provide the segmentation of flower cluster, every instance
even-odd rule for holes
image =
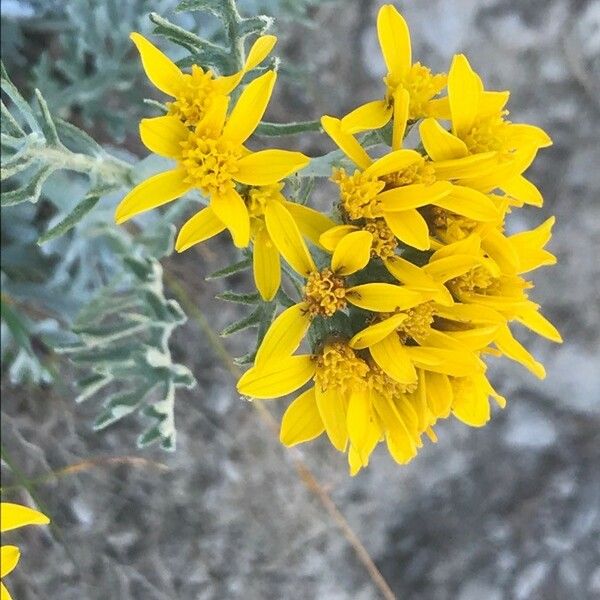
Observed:
[[[321,127],[345,155],[330,175],[340,195],[331,217],[285,198],[283,179],[310,162],[300,153],[281,150],[250,151],[243,145],[262,118],[275,81],[275,72],[267,72],[246,85],[234,107],[228,111],[228,95],[246,73],[262,61],[275,43],[273,36],[263,36],[254,45],[242,72],[221,78],[196,67],[186,75],[141,36],[133,35],[149,77],[161,90],[175,98],[165,116],[141,121],[141,138],[149,149],[176,161],[176,167],[137,186],[117,208],[118,222],[171,200],[196,187],[211,203],[181,227],[176,248],[181,251],[228,228],[237,247],[252,245],[255,283],[263,299],[272,301],[281,284],[281,257],[300,291],[298,299],[275,318],[256,351],[254,364],[238,381],[238,391],[248,397],[262,399],[278,398],[302,389],[283,415],[280,441],[289,446],[310,440],[325,432],[335,449],[346,453],[352,475],[367,465],[373,449],[382,441],[398,464],[414,458],[425,435],[435,442],[435,422],[453,415],[470,426],[483,426],[490,418],[490,397],[503,407],[506,401],[488,382],[484,357],[502,355],[519,362],[539,377],[545,376],[544,368],[513,335],[508,324],[516,322],[557,343],[562,338],[527,294],[533,284],[524,277],[536,268],[557,262],[546,249],[554,219],[549,219],[534,230],[508,235],[504,229],[508,214],[525,205],[542,206],[541,193],[524,175],[540,148],[551,145],[550,137],[538,127],[508,121],[508,92],[488,91],[464,55],[454,56],[448,74],[437,74],[412,59],[407,23],[392,5],[382,6],[376,28],[387,72],[381,97],[357,108],[342,118],[322,116]],[[364,133],[376,131],[386,143],[368,147]],[[414,137],[413,150],[403,146]]]

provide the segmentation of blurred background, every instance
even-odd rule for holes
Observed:
[[[553,214],[558,218],[550,248],[559,264],[537,274],[533,296],[565,337],[561,347],[523,333],[522,338],[549,372],[542,382],[509,361],[491,363],[491,379],[509,402],[483,430],[472,429],[452,420],[437,426],[438,444],[428,443],[411,465],[399,468],[380,447],[367,470],[350,479],[344,458],[322,439],[301,448],[301,455],[336,502],[398,598],[434,600],[600,599],[600,18],[600,3],[592,0],[413,0],[395,3],[410,24],[414,57],[438,71],[447,70],[453,53],[465,52],[490,89],[511,89],[511,120],[538,124],[551,134],[555,145],[541,152],[529,174],[545,195],[544,208],[519,210],[508,223],[512,231],[533,227]],[[75,404],[75,369],[42,341],[62,318],[48,300],[67,302],[73,312],[90,285],[72,263],[94,253],[73,236],[40,252],[27,228],[52,219],[43,202],[2,210],[3,279],[28,272],[14,288],[32,329],[37,363],[30,356],[3,349],[2,392],[3,498],[37,504],[52,518],[53,528],[23,530],[18,537],[24,556],[8,582],[17,599],[327,599],[375,599],[381,596],[343,535],[296,473],[292,458],[252,407],[237,396],[233,378],[214,351],[196,314],[173,334],[171,349],[176,360],[192,370],[198,385],[178,392],[176,405],[177,451],[135,448],[141,422],[131,416],[98,433],[91,429],[100,403]],[[133,49],[126,48],[125,60],[114,54],[115,43],[127,47],[128,30],[152,31],[144,15],[153,10],[175,21],[174,2],[2,2],[2,55],[10,75],[21,90],[39,87],[55,111],[125,157],[144,156],[134,124],[148,109],[140,99],[152,95]],[[382,94],[383,68],[374,23],[380,3],[372,0],[313,2],[241,0],[242,14],[273,14],[284,68],[267,116],[272,121],[315,119],[325,113],[338,115]],[[233,259],[228,240],[223,237],[164,260],[167,298],[176,295],[167,282],[176,281],[217,331],[243,312],[214,298],[226,283],[203,279]],[[323,135],[276,140],[316,156],[334,148]],[[78,182],[62,174],[47,185],[57,204]],[[253,340],[243,334],[224,340],[233,356],[244,354]],[[105,199],[93,218],[110,221],[119,194]],[[333,185],[321,183],[316,201],[335,201]],[[186,20],[183,26],[209,32],[214,23]],[[81,64],[60,62],[79,43]],[[251,281],[242,275],[233,280],[237,291],[251,290]],[[112,25],[111,41],[100,27],[103,18]],[[39,272],[30,274],[25,260],[39,261]],[[267,405],[278,419],[284,402]],[[82,78],[67,75],[74,68],[82,68]],[[39,303],[30,298],[35,282]]]

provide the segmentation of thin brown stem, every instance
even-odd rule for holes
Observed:
[[[379,570],[363,544],[331,497],[323,487],[296,449],[292,448],[290,452],[292,461],[300,479],[307,489],[315,495],[341,531],[367,572],[370,578],[385,600],[395,600],[396,596]],[[211,326],[207,318],[198,306],[192,300],[184,287],[166,271],[164,277],[166,283],[174,293],[188,315],[201,328],[213,350],[226,367],[233,377],[237,380],[242,374],[225,347],[221,339]],[[279,435],[279,425],[262,401],[252,401],[252,405],[257,411],[260,418],[277,438]]]

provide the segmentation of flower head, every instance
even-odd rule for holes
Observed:
[[[176,161],[176,168],[154,176],[138,185],[128,193],[117,208],[115,218],[119,224],[140,213],[165,204],[193,189],[197,189],[210,198],[210,208],[217,220],[229,230],[236,246],[243,247],[248,245],[250,237],[250,212],[239,190],[240,185],[261,186],[273,184],[305,166],[310,160],[299,152],[271,149],[253,152],[244,147],[244,143],[256,128],[266,109],[276,78],[275,72],[271,71],[253,81],[244,89],[231,113],[227,117],[228,97],[217,99],[197,125],[190,129],[176,117],[171,115],[142,120],[140,127],[141,139],[152,152]],[[217,222],[211,218],[206,225],[210,231],[216,230]]]
[[[48,518],[40,512],[25,506],[6,502],[0,502],[0,530],[3,534],[8,531],[29,525],[44,525],[50,522]],[[3,545],[0,549],[0,578],[4,578],[7,575],[16,567],[20,557],[20,552],[18,547],[11,545]],[[0,582],[0,593],[3,600],[11,600],[11,596],[2,582]]]

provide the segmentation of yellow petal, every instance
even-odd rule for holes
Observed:
[[[183,224],[180,230],[175,245],[176,252],[182,252],[187,249],[196,244],[206,240],[218,234],[225,229],[225,225],[216,215],[210,206],[201,210]]]
[[[452,117],[453,133],[462,138],[471,128],[475,119],[478,115],[483,88],[481,80],[471,67],[465,55],[460,54],[454,56],[448,76],[448,93]]]
[[[427,294],[435,301],[445,305],[453,305],[453,300],[449,291],[445,286],[438,282],[437,278],[423,268],[417,266],[398,256],[394,256],[384,260],[384,263],[389,272],[400,282],[411,287],[413,289]]]
[[[418,367],[423,369],[458,377],[468,376],[485,370],[485,365],[474,353],[458,353],[454,350],[441,348],[409,346],[404,348],[409,355],[412,362]]]
[[[454,185],[448,195],[436,200],[431,203],[473,220],[483,222],[491,222],[498,221],[502,218],[496,206],[490,198],[484,194],[476,190],[464,186]]]
[[[256,40],[248,53],[244,68],[245,71],[252,70],[265,60],[272,50],[277,41],[277,37],[273,35],[263,35]]]
[[[451,409],[453,396],[452,389],[447,376],[443,374],[436,373],[429,371],[425,371],[426,394],[427,402],[430,412],[437,418],[446,418],[449,414]]]
[[[286,309],[273,321],[263,339],[256,355],[255,366],[269,368],[269,361],[277,362],[280,358],[285,358],[293,354],[299,347],[310,325],[311,320],[304,303],[299,303]]]
[[[481,238],[477,235],[470,235],[468,237],[453,243],[445,245],[436,250],[430,258],[430,263],[434,262],[442,258],[459,254],[464,254],[476,256],[480,255]]]
[[[421,155],[417,152],[413,150],[396,150],[388,153],[374,162],[365,170],[364,175],[370,177],[376,178],[403,170],[422,159]]]
[[[180,168],[155,175],[139,184],[130,191],[119,204],[115,213],[115,220],[117,224],[121,224],[136,215],[161,206],[183,195],[193,187],[185,181],[186,175]]]
[[[234,179],[243,184],[259,186],[273,184],[303,168],[310,162],[309,158],[299,152],[275,149],[269,149],[251,153],[238,160],[237,164],[238,168],[234,175]]]
[[[326,433],[332,444],[339,451],[344,452],[348,439],[346,424],[346,407],[344,399],[339,391],[331,387],[323,391],[317,383],[315,389],[316,402]]]
[[[320,245],[332,254],[333,252],[341,240],[349,234],[358,230],[358,226],[348,225],[337,225],[324,232],[320,237]]]
[[[378,394],[373,394],[373,406],[381,421],[385,432],[387,446],[390,453],[394,460],[400,464],[404,464],[410,461],[416,454],[416,448],[412,437],[403,418],[394,403]]]
[[[22,505],[5,502],[0,502],[0,531],[3,533],[18,528],[29,525],[45,525],[50,522],[49,518],[41,512]]]
[[[437,281],[443,283],[460,276],[466,273],[479,264],[480,264],[480,258],[476,256],[465,254],[463,255],[459,254],[457,255],[444,257],[434,261],[423,267],[424,272]]]
[[[270,236],[277,249],[294,270],[303,276],[307,276],[311,272],[316,270],[315,264],[308,250],[297,225],[292,216],[284,205],[277,201],[272,201],[267,204],[265,211],[265,223]]]
[[[321,119],[321,124],[324,130],[340,149],[361,169],[366,169],[372,162],[371,158],[357,140],[350,134],[342,130],[341,123],[339,119],[329,116],[323,116]]]
[[[480,107],[479,112],[480,116],[486,116],[495,115],[502,112],[510,96],[510,91],[484,91],[481,96],[480,101]]]
[[[394,111],[392,134],[392,150],[398,150],[402,148],[404,138],[409,114],[409,109],[410,97],[408,91],[403,87],[395,91],[393,98]]]
[[[313,375],[315,370],[315,364],[311,355],[300,355],[281,358],[259,367],[253,367],[246,371],[239,380],[237,386],[238,392],[246,396],[261,399],[272,399],[287,395],[304,385]]]
[[[438,121],[432,118],[427,118],[419,125],[419,131],[424,148],[433,161],[443,161],[453,159],[462,158],[468,154],[468,150],[466,144],[460,139],[444,129]]]
[[[454,394],[452,405],[453,415],[466,424],[475,427],[480,427],[486,424],[490,418],[490,409],[487,390],[481,387],[478,378],[474,377],[469,379],[471,380],[471,385],[464,386],[459,392]]]
[[[11,545],[4,545],[0,547],[0,577],[3,578],[15,569],[20,557],[20,552],[18,547]]]
[[[263,300],[268,302],[273,299],[279,288],[281,280],[281,270],[279,253],[271,239],[265,227],[261,227],[254,238],[253,259],[253,271],[255,284]]]
[[[412,209],[399,212],[385,212],[385,221],[390,229],[398,239],[408,245],[420,250],[428,250],[430,246],[429,231],[428,226],[425,220],[418,211]]]
[[[383,100],[376,100],[360,106],[341,119],[341,129],[349,134],[353,134],[368,130],[379,129],[388,123],[392,115],[392,108]]]
[[[430,185],[420,184],[413,184],[395,188],[382,192],[376,197],[382,206],[384,211],[389,212],[404,211],[424,206],[435,202],[451,193],[453,185],[446,181],[439,181]]]
[[[408,73],[412,64],[410,33],[406,22],[394,6],[388,4],[381,7],[378,14],[377,21],[377,31],[382,53],[388,70],[388,74],[395,80],[402,80]]]
[[[252,81],[242,92],[228,119],[223,131],[223,136],[234,143],[241,144],[254,132],[265,112],[272,93],[276,78],[276,74],[273,70],[268,72]]]
[[[540,379],[544,379],[546,375],[544,367],[528,352],[526,348],[515,339],[507,326],[500,328],[494,340],[495,345],[504,355],[513,360],[520,363],[528,369]]]
[[[556,264],[556,256],[555,256],[543,248],[549,242],[552,235],[552,228],[555,221],[555,217],[551,217],[531,231],[525,231],[512,235],[508,238],[510,243],[519,257],[519,266],[518,273],[526,273],[542,266]]]
[[[357,452],[363,466],[366,466],[370,454],[374,447],[374,436],[372,436],[374,416],[372,412],[371,401],[370,396],[367,391],[354,391],[350,396],[346,418],[346,426],[350,442],[352,446]],[[375,437],[375,445],[377,440]]]
[[[228,96],[220,96],[213,99],[209,108],[196,127],[196,137],[200,137],[204,136],[212,139],[216,139],[222,135],[222,131],[225,123],[229,102]]]
[[[436,314],[444,318],[461,322],[486,323],[493,323],[497,324],[504,323],[506,319],[502,314],[491,308],[484,306],[457,303],[450,307],[440,306],[436,307]]]
[[[316,402],[314,386],[310,388],[296,398],[289,406],[284,413],[281,425],[280,436],[280,440],[283,445],[290,447],[314,439],[323,433],[324,427]]]
[[[379,342],[389,335],[393,333],[408,316],[402,313],[399,313],[367,327],[358,333],[350,340],[349,345],[355,349],[365,349]]]
[[[519,124],[511,123],[508,127],[508,136],[514,148],[529,145],[539,148],[547,147],[552,145],[552,141],[548,134],[541,128],[530,124]]]
[[[236,190],[232,188],[226,194],[212,196],[210,206],[216,215],[224,224],[229,231],[232,237],[235,246],[239,248],[243,248],[249,245],[250,227],[249,215],[244,201]]]
[[[185,140],[189,135],[189,131],[183,123],[178,118],[168,115],[164,116],[151,118],[141,120],[140,125],[140,136],[142,141],[147,148],[155,153],[168,158],[177,159],[181,154],[181,142]]]
[[[335,248],[331,261],[331,268],[336,275],[347,276],[356,272],[362,269],[369,263],[371,247],[373,237],[371,233],[366,231],[355,231],[342,238]]]
[[[516,274],[519,269],[520,262],[518,253],[505,235],[498,230],[490,228],[482,239],[482,248],[496,263],[505,274]]]
[[[490,325],[483,327],[477,327],[462,331],[450,331],[445,334],[461,344],[465,348],[471,351],[477,351],[481,350],[490,344],[496,337],[499,325]]]
[[[484,178],[489,176],[496,177],[499,167],[498,156],[498,152],[487,152],[467,156],[460,158],[432,162],[436,177],[442,180],[451,180]],[[483,186],[477,185],[472,185],[478,189],[483,189]],[[514,169],[509,164],[510,170]],[[468,185],[471,185],[470,180]]]
[[[371,409],[371,417],[366,423],[366,431],[362,440],[362,446],[360,450],[351,443],[348,452],[348,461],[350,469],[350,474],[353,476],[357,474],[361,468],[366,467],[369,462],[369,458],[372,452],[383,437],[383,433],[375,416]]]
[[[0,584],[0,600],[12,600],[12,598],[10,594],[5,586],[1,581]]]
[[[171,96],[177,96],[183,81],[183,74],[179,68],[164,54],[144,37],[138,33],[135,32],[130,34],[130,38],[134,43],[139,51],[144,69],[149,79],[158,89]]]
[[[416,382],[417,378],[417,374],[413,364],[405,348],[396,334],[390,334],[370,347],[370,352],[374,360],[379,366],[388,376],[397,381],[404,384],[410,384]]]
[[[424,300],[423,294],[397,285],[386,283],[367,283],[349,288],[346,292],[346,298],[355,306],[376,312],[394,312],[397,310],[405,310],[423,302]]]
[[[559,332],[553,324],[534,308],[522,309],[516,318],[516,320],[520,322],[525,326],[539,335],[557,343],[562,343],[562,338]]]
[[[288,210],[294,219],[303,236],[304,236],[317,246],[322,247],[320,240],[321,235],[330,229],[336,226],[335,222],[325,215],[307,206],[292,202],[285,201],[284,205]]]
[[[521,175],[502,182],[502,190],[510,197],[518,201],[520,205],[527,204],[538,207],[543,206],[543,197],[539,189],[531,182]]]

